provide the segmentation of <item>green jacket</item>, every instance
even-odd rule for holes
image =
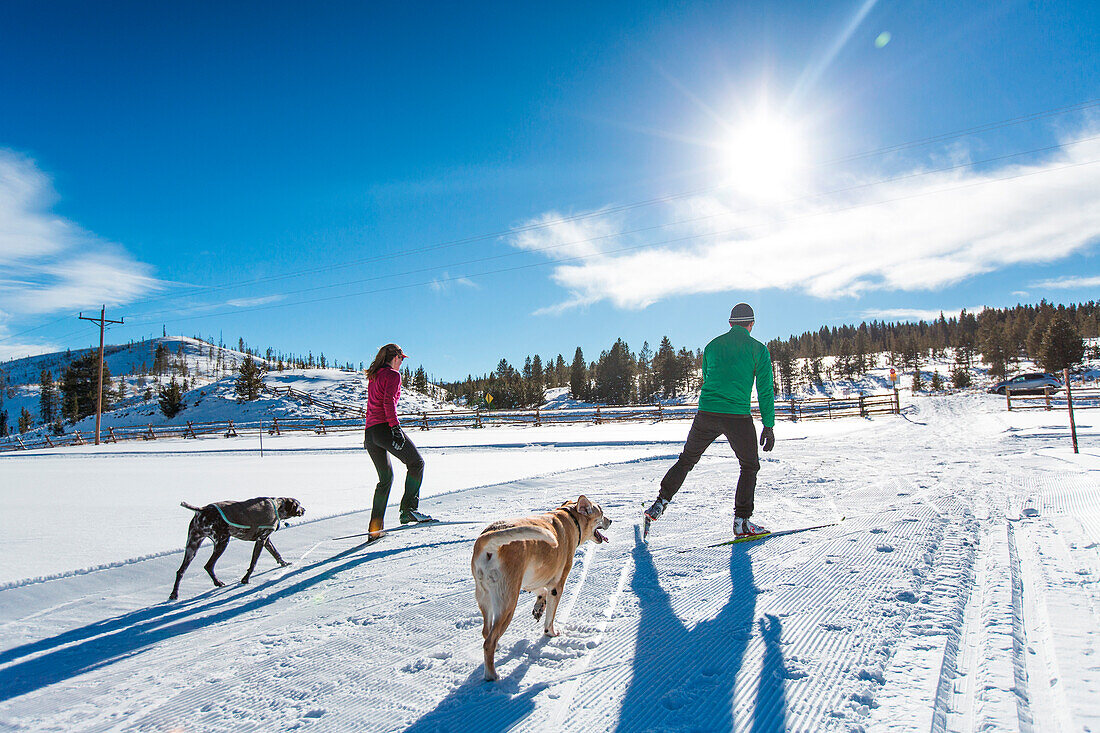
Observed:
[[[750,415],[752,385],[755,380],[761,417],[764,426],[773,427],[775,422],[773,380],[770,354],[766,346],[752,337],[743,326],[732,326],[728,332],[713,339],[704,350],[702,366],[703,384],[699,400],[700,411],[739,415]]]

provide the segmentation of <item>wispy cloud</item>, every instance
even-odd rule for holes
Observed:
[[[1035,289],[1068,289],[1091,288],[1100,286],[1100,276],[1080,277],[1082,276],[1069,276],[1061,278],[1057,278],[1045,280],[1030,284],[1029,287]]]
[[[434,278],[430,284],[431,289],[435,292],[440,293],[448,292],[453,286],[457,286],[475,289],[480,289],[480,285],[473,281],[465,277],[451,277],[445,270],[439,278]]]
[[[641,245],[615,233],[626,231],[623,223],[611,217],[595,217],[579,222],[565,222],[551,212],[531,222],[550,226],[512,237],[513,246],[533,250],[555,245],[545,256],[558,260],[565,254],[588,257],[584,262],[559,264],[551,277],[569,294],[562,302],[539,310],[549,314],[605,300],[623,309],[639,309],[666,298],[688,294],[773,289],[801,292],[822,298],[854,297],[874,291],[934,291],[984,273],[1019,264],[1057,261],[1096,243],[1100,230],[1100,139],[1070,144],[1046,160],[985,170],[959,169],[922,174],[886,182],[854,181],[844,194],[798,200],[768,209],[746,208],[744,200],[716,196],[698,197],[681,203],[669,218],[670,226],[656,237],[651,231]]]
[[[861,312],[860,318],[887,321],[916,321],[920,320],[929,321],[938,320],[941,314],[946,318],[958,317],[963,309],[973,315],[985,310],[986,306],[978,306],[965,308],[947,309],[913,309],[905,308],[883,309],[869,309]]]
[[[276,294],[272,295],[246,298],[233,299],[226,301],[225,305],[232,307],[240,307],[240,308],[257,306],[280,301],[284,299],[285,295]]]
[[[19,358],[42,353],[48,353],[62,350],[64,347],[52,342],[34,342],[12,335],[13,331],[7,324],[10,320],[10,315],[0,309],[0,360],[5,360],[13,358]]]
[[[4,273],[0,281],[0,307],[9,313],[9,318],[99,305],[124,303],[140,295],[159,289],[162,285],[152,274],[152,268],[133,259],[118,245],[105,241],[49,211],[56,198],[48,177],[30,159],[9,151],[0,150],[0,267]]]

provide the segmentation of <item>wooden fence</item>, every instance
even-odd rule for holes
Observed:
[[[1011,411],[1040,409],[1049,411],[1053,409],[1067,409],[1066,394],[1064,390],[1054,391],[1047,387],[1042,394],[1031,394],[1014,393],[1008,388],[1005,392],[1007,410]],[[1100,408],[1100,388],[1083,388],[1079,386],[1071,385],[1073,405],[1073,409],[1085,409]]]
[[[405,430],[419,429],[476,428],[507,425],[596,424],[637,421],[692,420],[699,407],[695,404],[671,405],[657,404],[640,406],[513,410],[442,410],[399,414]],[[242,422],[236,421],[198,422],[186,421],[185,425],[108,428],[100,442],[114,443],[132,440],[152,440],[172,438],[233,437],[264,434],[277,437],[289,432],[313,432],[319,434],[363,430],[363,408],[318,399],[289,388],[281,388],[281,393],[301,399],[303,395],[313,404],[334,412],[353,416],[332,418],[315,417],[273,418],[269,420]],[[783,399],[775,404],[776,419],[791,421],[856,417],[868,418],[880,414],[899,414],[900,400],[896,390],[886,393],[838,398]],[[13,436],[0,440],[0,452],[89,444],[92,436],[78,431],[60,436]],[[751,411],[759,418],[759,408],[754,404]]]

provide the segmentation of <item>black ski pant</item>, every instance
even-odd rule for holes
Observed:
[[[736,415],[699,411],[693,421],[684,448],[677,461],[669,470],[661,481],[659,497],[670,501],[682,485],[687,475],[695,466],[704,452],[714,440],[723,435],[727,438],[740,464],[740,474],[736,489],[735,512],[737,517],[750,518],[753,512],[755,488],[759,469],[758,446],[756,431],[750,415]]]
[[[381,423],[365,429],[364,446],[374,463],[379,479],[374,496],[372,510],[372,519],[380,519],[384,516],[394,476],[389,457],[391,453],[404,464],[407,470],[405,485],[400,507],[402,511],[414,510],[418,508],[420,487],[422,482],[425,463],[412,441],[406,434],[404,445],[400,451],[394,450],[391,426],[385,423]]]

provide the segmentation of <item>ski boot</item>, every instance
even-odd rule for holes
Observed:
[[[670,501],[659,497],[643,514],[644,525],[643,532],[643,542],[647,539],[652,522],[656,521],[663,513]]]
[[[400,514],[400,523],[403,525],[413,523],[429,523],[439,521],[426,514],[415,510],[402,510]]]
[[[755,536],[769,534],[770,532],[764,528],[754,524],[748,518],[736,517],[734,524],[734,532],[736,537]]]

